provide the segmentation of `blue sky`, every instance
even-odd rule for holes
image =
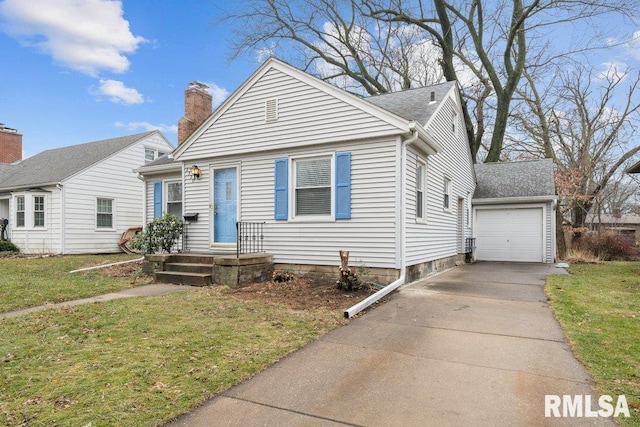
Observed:
[[[214,98],[214,104],[219,103],[242,83],[260,64],[257,58],[245,57],[229,62],[229,48],[230,28],[215,24],[227,9],[239,3],[221,0],[208,1],[202,0],[165,1],[149,0],[0,0],[0,122],[23,133],[23,154],[30,156],[46,149],[109,138],[159,128],[172,143],[176,144],[176,123],[183,113],[183,92],[191,81],[197,80],[210,85]],[[636,45],[619,47],[594,60],[600,61],[603,71],[612,64],[631,65],[637,70],[640,59],[640,29],[634,28]],[[573,34],[582,33],[581,29],[573,28]]]
[[[169,1],[141,0],[118,2],[99,0],[72,0],[63,3],[44,0],[0,0],[0,122],[23,133],[23,154],[30,156],[46,149],[98,140],[159,128],[175,146],[177,121],[183,114],[183,92],[192,80],[204,81],[213,89],[214,101],[220,101],[241,84],[258,65],[257,60],[242,59],[229,63],[228,30],[214,24],[223,13],[213,2],[198,0]]]

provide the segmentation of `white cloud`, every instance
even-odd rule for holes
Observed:
[[[631,53],[636,59],[640,60],[640,31],[637,31],[632,34],[632,39],[628,42],[627,47]]]
[[[139,45],[147,41],[142,37],[133,35],[130,30],[129,23],[123,16],[122,2],[110,0],[5,0],[0,5],[0,16],[3,20],[3,31],[27,45],[35,47],[62,65],[94,77],[102,70],[118,73],[126,72],[129,67],[129,59],[124,55],[134,53]]]
[[[204,83],[209,87],[207,91],[212,95],[212,103],[214,109],[227,99],[230,94],[228,90],[222,87],[220,87],[214,83]]]
[[[168,125],[162,124],[158,125],[154,125],[148,122],[126,122],[128,123],[121,122],[117,122],[113,124],[119,128],[123,128],[132,131],[142,130],[144,131],[159,130],[166,133],[177,133],[177,125]]]
[[[99,79],[99,87],[97,90],[93,89],[89,91],[95,95],[103,95],[108,97],[112,102],[126,105],[141,104],[145,101],[143,97],[136,89],[126,87],[123,82],[109,79]]]
[[[623,80],[626,76],[627,71],[628,67],[627,64],[620,62],[605,62],[600,64],[602,71],[596,76],[596,80],[607,80],[616,81]]]

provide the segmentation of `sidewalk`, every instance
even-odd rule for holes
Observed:
[[[116,292],[75,300],[67,301],[59,303],[33,307],[5,313],[0,313],[0,320],[8,318],[12,318],[39,311],[53,308],[68,307],[91,303],[100,302],[123,298],[162,295],[192,288],[188,286],[158,283],[131,288]]]

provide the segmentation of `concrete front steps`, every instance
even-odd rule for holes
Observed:
[[[145,256],[144,271],[149,274],[153,274],[156,281],[162,283],[171,283],[198,286],[206,286],[214,284],[221,284],[234,287],[247,282],[268,280],[273,269],[273,263],[272,256],[264,253],[234,255],[224,255],[189,253],[180,253],[178,254],[149,254]]]
[[[170,283],[200,286],[206,286],[212,283],[213,256],[182,254],[170,255],[164,260],[164,271],[155,271],[154,277],[157,282],[164,283]]]

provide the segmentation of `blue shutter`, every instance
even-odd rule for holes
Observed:
[[[336,170],[335,189],[335,219],[351,219],[351,152],[338,152],[335,157],[336,161],[335,172]]]
[[[288,159],[286,158],[275,159],[274,176],[275,174],[274,185],[274,218],[277,220],[288,220]]]
[[[153,200],[153,215],[155,219],[162,216],[162,181],[155,181],[153,187],[154,191]]]

